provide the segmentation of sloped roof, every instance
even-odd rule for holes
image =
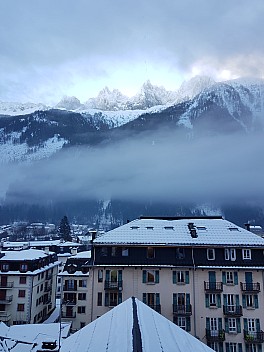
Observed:
[[[161,351],[166,352],[212,352],[213,350],[191,335],[134,297],[129,299],[94,321],[63,341],[61,352],[101,352],[105,351],[112,352],[157,352]]]
[[[93,241],[95,245],[99,244],[134,245],[185,245],[199,246],[203,245],[244,246],[264,246],[264,239],[259,236],[248,231],[228,221],[217,217],[219,218],[180,219],[174,220],[156,219],[137,219],[110,231],[105,234],[98,237]],[[198,238],[193,238],[188,227],[192,222],[197,234]]]

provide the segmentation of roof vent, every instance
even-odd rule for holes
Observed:
[[[192,238],[196,238],[198,237],[196,229],[194,225],[194,223],[188,223],[188,228]]]
[[[247,231],[250,231],[250,223],[245,223],[244,226]]]

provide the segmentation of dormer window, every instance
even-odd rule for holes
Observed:
[[[225,260],[229,260],[234,261],[236,260],[236,249],[234,248],[225,248]]]
[[[26,264],[20,264],[20,271],[22,272],[26,272],[28,269],[28,265]]]
[[[210,260],[215,260],[215,249],[213,248],[208,248],[207,251],[207,259]]]
[[[164,229],[167,230],[173,230],[175,228],[172,226],[165,226]]]
[[[130,228],[133,230],[135,230],[139,229],[139,226],[131,226]]]
[[[251,260],[251,249],[242,249],[242,258],[245,260]]]
[[[184,259],[185,257],[185,249],[181,247],[177,248],[176,249],[176,259]]]
[[[154,247],[147,247],[147,258],[149,259],[153,259],[155,256],[155,251]]]
[[[9,264],[2,264],[2,266],[1,270],[4,272],[10,271],[9,270]]]

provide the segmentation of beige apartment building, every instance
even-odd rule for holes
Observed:
[[[27,249],[28,250],[6,251],[0,253],[0,320],[9,326],[13,325],[35,323],[39,323],[45,320],[55,308],[55,302],[57,275],[59,262],[57,260],[57,255],[52,252],[45,252],[41,250]]]
[[[63,279],[77,299],[72,302],[70,314],[66,314],[67,305],[63,306],[63,316],[73,321],[73,328],[78,329],[102,315],[131,296],[136,297],[217,351],[236,352],[259,352],[263,350],[264,336],[264,283],[263,279],[264,259],[264,239],[220,217],[206,217],[202,218],[143,218],[133,221],[96,238],[93,242],[93,256],[85,259],[70,258],[65,267]],[[81,280],[81,271],[85,272],[86,278],[85,289]],[[70,292],[63,291],[64,296]],[[78,297],[86,299],[81,301]]]

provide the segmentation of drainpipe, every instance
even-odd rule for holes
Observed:
[[[31,279],[31,289],[30,293],[31,297],[29,311],[29,322],[28,322],[30,325],[31,321],[31,317],[32,311],[31,313],[32,308],[33,292],[33,286],[34,276],[32,276]]]
[[[194,321],[194,336],[197,337],[196,324],[196,300],[195,283],[195,272],[196,270],[194,258],[194,254],[193,247],[192,248],[192,255],[193,271],[193,303],[194,307],[193,311]]]

